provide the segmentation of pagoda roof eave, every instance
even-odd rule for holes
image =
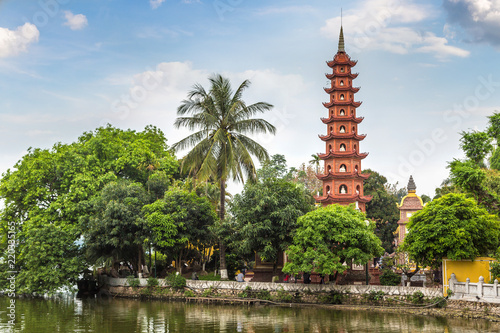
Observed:
[[[322,203],[339,203],[343,202],[344,203],[348,202],[349,203],[353,203],[356,201],[360,202],[365,203],[369,202],[372,198],[372,196],[361,196],[358,194],[354,195],[344,194],[340,194],[333,196],[330,194],[326,195],[328,196],[319,197],[315,197],[315,201]]]
[[[334,152],[330,151],[329,153],[322,154],[318,154],[318,156],[321,160],[325,160],[327,159],[337,157],[335,158],[342,157],[356,157],[362,159],[366,158],[368,155],[368,153],[358,153],[357,151],[347,152]]]
[[[340,101],[324,102],[323,104],[325,108],[330,108],[334,106],[346,106],[351,105],[357,108],[358,107],[363,103],[361,102],[356,102],[353,100],[348,100],[346,101]]]
[[[347,72],[343,73],[334,73],[330,74],[328,73],[324,75],[330,80],[334,79],[336,77],[348,77],[352,79],[355,79],[360,74],[356,73],[350,73]]]
[[[355,117],[352,115],[347,117],[345,116],[331,116],[328,118],[321,118],[322,122],[325,124],[332,123],[330,122],[337,121],[351,121],[355,123],[360,123],[363,121],[364,117]]]
[[[336,91],[350,91],[354,93],[357,93],[360,89],[360,87],[355,87],[343,86],[341,87],[336,87],[324,88],[324,91],[329,94],[330,94]]]
[[[353,134],[354,133],[346,134],[336,134],[330,133],[329,135],[321,136],[323,135],[318,135],[321,140],[323,141],[327,141],[331,139],[353,139],[361,141],[367,136],[365,134],[361,135]]]
[[[350,179],[348,178],[366,179],[371,175],[367,174],[361,174],[356,172],[352,173],[334,173],[330,172],[327,174],[316,174],[316,177],[320,180],[327,180],[335,178],[340,179]]]
[[[347,58],[344,60],[339,60],[337,55],[336,55],[333,60],[326,61],[328,67],[332,68],[336,65],[349,65],[352,67],[354,67],[357,63],[357,61],[355,60],[351,60],[346,54]]]

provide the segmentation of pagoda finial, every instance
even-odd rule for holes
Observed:
[[[339,52],[345,52],[344,37],[343,33],[342,18],[342,8],[341,10],[341,25],[339,38],[338,51]]]
[[[413,179],[412,175],[411,174],[407,188],[408,192],[411,193],[415,193],[416,191],[416,185]]]

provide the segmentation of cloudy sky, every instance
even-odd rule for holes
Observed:
[[[265,116],[279,129],[276,137],[262,136],[257,139],[273,154],[284,153],[291,167],[309,161],[311,154],[324,151],[324,147],[317,135],[327,132],[320,119],[328,114],[322,104],[329,99],[323,89],[328,83],[324,75],[329,69],[325,64],[336,52],[342,9],[347,53],[359,62],[353,71],[361,73],[354,83],[362,88],[355,98],[363,103],[357,114],[366,118],[359,128],[367,137],[361,144],[361,150],[371,153],[362,164],[387,176],[390,182],[405,186],[411,173],[417,184],[417,193],[434,196],[434,190],[448,175],[447,162],[462,157],[459,148],[459,132],[486,128],[487,116],[500,109],[500,0],[446,0],[442,1],[380,0],[339,1],[335,0],[287,1],[241,0],[141,0],[127,1],[105,0],[1,0],[0,5],[0,173],[12,167],[25,153],[28,147],[50,148],[55,142],[71,143],[82,133],[109,123],[120,128],[142,130],[148,123],[162,128],[171,144],[187,135],[186,131],[173,128],[177,107],[195,82],[207,85],[207,77],[213,73],[223,73],[236,85],[249,78],[253,84],[244,96],[247,102],[265,101],[274,104],[274,110]]]

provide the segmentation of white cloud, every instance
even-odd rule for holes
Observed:
[[[371,0],[363,2],[360,6],[349,11],[343,18],[344,33],[349,41],[348,47],[356,51],[363,49],[382,49],[393,53],[404,54],[415,52],[429,53],[439,59],[445,59],[450,56],[467,57],[470,52],[447,44],[448,40],[443,37],[438,37],[434,33],[426,31],[422,32],[406,25],[421,22],[429,18],[433,10],[428,5],[415,4],[410,0]],[[335,41],[338,37],[341,18],[336,17],[326,21],[326,25],[320,30]]]
[[[26,52],[29,45],[38,41],[40,33],[36,26],[30,23],[25,23],[24,25],[19,27],[15,30],[10,30],[6,28],[0,28],[0,58],[10,57],[17,55],[22,52]]]
[[[165,3],[165,0],[150,0],[150,4],[153,9],[156,9],[161,6],[164,1]]]
[[[85,28],[88,24],[88,21],[85,15],[81,14],[74,15],[71,11],[66,11],[64,12],[66,20],[67,21],[63,24],[68,27],[72,30],[81,30]]]
[[[315,11],[315,10],[312,6],[306,5],[300,5],[302,6],[294,5],[290,6],[286,6],[266,7],[258,10],[257,14],[260,15],[280,14],[301,13],[310,13]]]
[[[442,3],[448,14],[448,20],[452,23],[457,23],[468,32],[469,35],[473,37],[473,42],[486,42],[496,46],[500,46],[500,0],[446,0]]]

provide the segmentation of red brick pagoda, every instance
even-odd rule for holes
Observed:
[[[345,52],[343,30],[341,26],[340,32],[338,50],[332,61],[327,61],[327,65],[333,70],[332,74],[325,74],[331,82],[331,87],[325,88],[325,92],[329,94],[331,100],[323,105],[328,109],[328,118],[321,118],[322,122],[327,125],[327,135],[320,135],[320,139],[325,142],[326,153],[317,155],[324,161],[324,173],[316,176],[323,181],[323,195],[317,197],[316,201],[324,206],[335,203],[343,205],[354,203],[358,209],[365,212],[365,204],[371,200],[371,196],[364,196],[363,187],[363,180],[368,178],[368,174],[361,174],[361,162],[369,153],[359,153],[359,145],[366,135],[358,135],[358,126],[364,118],[356,116],[356,108],[360,106],[361,102],[354,102],[354,94],[359,91],[358,87],[353,87],[352,82],[359,74],[351,72],[351,68],[355,66],[357,62],[350,59],[349,55]]]

